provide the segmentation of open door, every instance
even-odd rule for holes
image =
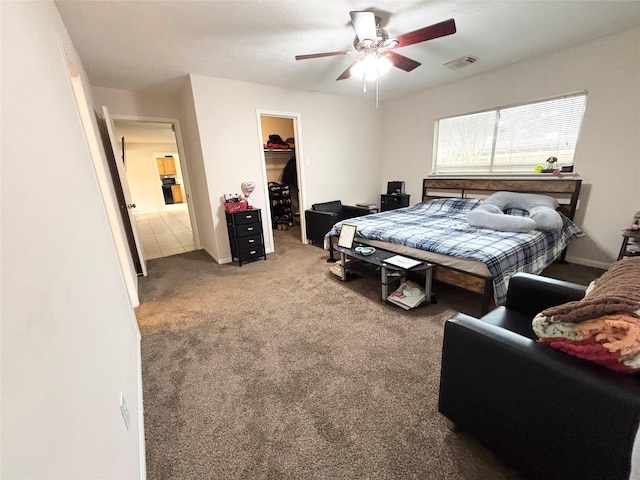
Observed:
[[[102,106],[104,125],[108,139],[108,146],[106,143],[106,138],[102,138],[105,143],[105,152],[110,165],[118,199],[119,208],[121,213],[134,263],[137,273],[145,276],[147,275],[146,262],[143,255],[141,244],[137,230],[136,220],[133,211],[136,206],[132,201],[129,187],[126,178],[123,161],[119,157],[114,125],[106,106]]]

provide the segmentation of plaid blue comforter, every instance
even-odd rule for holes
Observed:
[[[473,199],[450,198],[434,200],[409,207],[345,220],[344,223],[357,226],[356,238],[378,240],[407,246],[446,255],[476,260],[486,264],[493,281],[495,302],[498,306],[504,303],[509,279],[516,271],[537,274],[559,257],[572,239],[585,236],[580,228],[563,215],[564,228],[558,232],[544,232],[536,230],[526,233],[505,232],[469,226],[466,219],[467,213],[480,204],[481,200]],[[338,222],[326,236],[325,241],[331,236],[338,236],[343,222]],[[508,213],[518,215],[528,215],[525,211],[515,209]]]

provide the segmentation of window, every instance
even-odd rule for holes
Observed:
[[[556,167],[572,165],[586,103],[586,92],[543,101],[516,106],[504,107],[472,114],[436,120],[436,151],[433,168],[435,174],[509,173],[534,173],[537,165],[546,166],[546,160],[550,157],[557,157]]]

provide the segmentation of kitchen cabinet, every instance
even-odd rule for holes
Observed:
[[[183,198],[181,187],[180,185],[175,185],[175,184],[171,186],[171,190],[173,201],[173,203],[183,203],[184,199]]]
[[[167,156],[165,157],[157,157],[156,159],[158,167],[158,171],[160,175],[176,175],[177,173],[175,162],[175,159],[171,156]]]

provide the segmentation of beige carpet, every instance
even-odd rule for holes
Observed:
[[[276,251],[267,259],[243,265],[218,265],[201,250],[148,262],[149,276],[140,280],[142,303],[136,312],[141,330],[147,465],[149,479],[512,479],[520,478],[467,435],[448,431],[444,418],[436,411],[442,326],[455,310],[473,310],[474,298],[462,292],[434,286],[440,302],[409,311],[379,302],[379,285],[372,279],[355,279],[343,284],[328,271],[326,251],[302,243],[290,232],[275,231]]]

